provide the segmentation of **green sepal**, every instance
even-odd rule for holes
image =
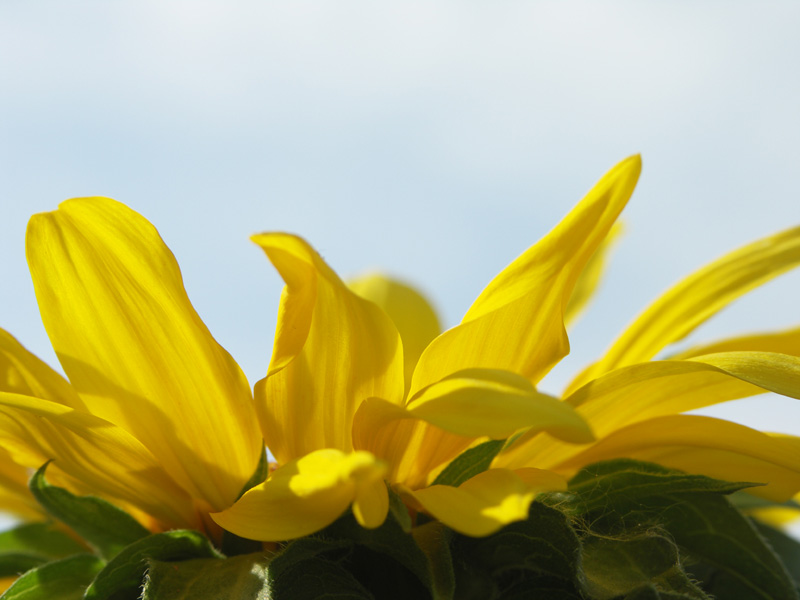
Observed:
[[[87,548],[76,541],[53,523],[47,522],[25,523],[0,533],[0,555],[13,552],[28,553],[51,559],[67,557],[74,554],[85,553]]]
[[[36,554],[19,552],[0,553],[0,577],[12,577],[48,562],[48,559]]]
[[[417,544],[413,536],[406,532],[398,521],[391,513],[380,527],[373,529],[367,529],[359,525],[350,511],[333,523],[318,535],[325,540],[347,541],[355,545],[348,567],[365,586],[380,598],[391,598],[416,597],[420,592],[418,588],[425,590],[436,600],[444,600],[446,596],[440,595],[447,590],[439,590],[435,584],[436,576],[426,554]],[[413,574],[418,582],[409,581],[408,574]],[[404,590],[403,585],[410,586]]]
[[[425,554],[428,560],[431,583],[431,592],[433,600],[451,600],[455,593],[455,576],[450,546],[454,532],[442,524],[434,521],[414,528],[412,532],[412,536],[419,547]]]
[[[104,562],[96,556],[88,554],[79,554],[70,557],[44,564],[28,571],[21,576],[0,596],[0,600],[81,600],[86,587],[103,567]]]
[[[781,531],[765,524],[755,519],[751,519],[751,521],[759,533],[766,541],[778,556],[794,580],[796,587],[800,587],[800,542]]]
[[[633,537],[586,536],[583,540],[583,574],[585,578],[585,593],[594,600],[610,600],[614,598],[661,598],[663,594],[695,600],[705,600],[709,598],[683,571],[678,547],[667,537],[653,532]]]
[[[77,496],[62,488],[51,485],[45,480],[45,471],[49,462],[38,469],[29,482],[29,487],[34,497],[51,516],[63,522],[71,528],[105,559],[111,558],[131,543],[151,533],[130,515],[107,501],[93,496]]]
[[[167,562],[151,558],[142,567],[142,571],[146,566],[147,572],[141,600],[251,600],[272,599],[268,593],[266,569],[269,559],[262,553],[242,555],[226,559],[195,559],[178,562]]]
[[[716,494],[701,493],[697,494],[678,494],[664,499],[659,507],[664,525],[681,548],[694,559],[723,571],[736,582],[732,588],[739,598],[746,598],[747,589],[757,598],[797,600],[798,596],[795,585],[784,565],[757,531],[750,521],[724,497]],[[724,598],[717,589],[709,589],[715,596]]]
[[[141,588],[143,582],[148,560],[171,561],[182,561],[195,558],[221,558],[222,556],[205,536],[196,531],[188,530],[175,530],[167,532],[154,534],[130,544],[111,559],[88,587],[84,596],[85,600],[110,600],[120,598],[135,598],[137,590]]]
[[[581,586],[580,561],[581,543],[569,520],[561,511],[538,502],[530,504],[528,519],[510,524],[491,536],[476,538],[455,534],[452,543],[453,560],[456,567],[456,598],[506,598],[505,594],[514,587],[526,590],[539,589],[558,590],[566,597],[575,597]]]
[[[450,463],[435,479],[432,485],[445,485],[457,487],[474,476],[487,470],[495,457],[505,445],[506,440],[489,440],[463,452]]]
[[[14,576],[52,560],[86,552],[87,548],[79,544],[63,531],[59,530],[51,523],[30,523],[20,525],[4,532],[0,533],[0,577]]]
[[[405,533],[411,533],[413,525],[409,511],[399,495],[393,490],[391,486],[387,484],[387,490],[389,498],[389,513],[400,526]]]
[[[262,552],[225,559],[197,559],[174,563],[151,560],[141,600],[316,600],[320,598],[363,600],[376,600],[357,580],[354,576],[336,562],[314,555],[287,565],[276,574],[271,572],[270,556]]]
[[[701,475],[694,475],[666,468],[660,465],[628,459],[616,459],[593,464],[583,469],[570,480],[568,489],[570,493],[570,508],[580,514],[601,512],[607,515],[617,515],[621,516],[637,507],[649,498],[677,493],[690,493],[711,492],[721,494],[729,494],[750,487],[762,485],[757,483],[721,481]]]

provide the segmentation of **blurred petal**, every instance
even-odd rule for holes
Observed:
[[[212,507],[221,508],[233,502],[255,468],[263,441],[256,427],[250,390],[242,371],[224,349],[216,343],[189,302],[176,261],[151,224],[126,206],[106,198],[88,198],[65,201],[57,211],[35,215],[29,223],[27,238],[28,260],[44,325],[65,372],[91,412],[129,431],[153,453],[173,478],[193,496],[207,501]]]
[[[444,375],[468,368],[495,368],[519,373],[536,383],[568,352],[569,347],[563,320],[564,311],[580,273],[602,242],[632,193],[641,168],[640,157],[634,156],[620,163],[604,176],[570,214],[545,237],[526,251],[498,275],[484,290],[466,314],[460,325],[444,333],[433,341],[423,353],[413,376],[411,394],[441,379]]]
[[[667,357],[671,360],[682,360],[715,353],[746,351],[769,352],[791,355],[800,356],[800,327],[785,331],[748,335],[723,340],[690,348],[684,351]]]
[[[304,240],[288,234],[259,234],[252,238],[265,252],[286,283],[281,299],[273,355],[267,377],[256,385],[257,408],[264,435],[275,458],[282,464],[321,448],[335,448],[346,452],[352,449],[352,418],[360,403],[367,398],[375,396],[399,403],[403,395],[402,345],[396,329],[391,320],[381,309],[350,291],[332,270]]]
[[[589,260],[578,278],[565,310],[564,319],[565,325],[568,327],[574,323],[587,307],[594,295],[606,270],[607,257],[611,250],[618,240],[623,230],[622,222],[615,222],[606,237]]]
[[[46,518],[44,513],[29,491],[27,483],[30,476],[28,469],[14,462],[11,455],[4,449],[0,447],[0,513],[8,513],[27,520],[35,519],[42,520]]]
[[[0,391],[32,396],[57,402],[75,408],[84,408],[83,404],[75,391],[64,378],[28,351],[12,336],[6,330],[0,329]]]
[[[409,387],[412,374],[421,354],[430,342],[441,333],[439,321],[435,311],[425,297],[408,285],[381,275],[375,274],[361,277],[347,282],[348,287],[358,295],[376,304],[390,316],[401,336],[403,347],[404,370],[406,389]]]
[[[282,466],[264,482],[248,491],[229,509],[211,515],[212,519],[225,529],[245,538],[264,541],[279,541],[297,538],[319,531],[334,521],[355,501],[354,512],[359,522],[368,527],[376,527],[383,523],[388,510],[388,498],[383,477],[386,465],[367,452],[355,452],[348,454],[332,449],[316,451]],[[378,490],[383,487],[383,496]]]
[[[538,492],[566,490],[566,480],[554,473],[535,469],[521,469],[517,472],[503,469],[490,469],[473,477],[458,487],[436,485],[415,491],[402,490],[403,495],[410,498],[421,508],[449,527],[460,533],[475,537],[487,536],[494,533],[507,524],[527,518],[530,504]]]
[[[652,361],[617,369],[587,384],[568,397],[565,402],[574,407],[592,427],[597,437],[601,438],[620,428],[635,422],[658,416],[680,413],[714,404],[770,391],[800,399],[800,358],[781,354],[757,352],[731,352],[704,356],[684,361]],[[579,449],[550,438],[525,434],[515,444],[496,458],[496,466],[550,465],[576,453]]]
[[[552,467],[568,475],[587,465],[602,460],[625,457],[653,462],[672,468],[725,480],[763,483],[768,485],[748,489],[749,493],[778,501],[786,501],[800,490],[800,463],[797,459],[797,440],[774,437],[738,424],[709,417],[693,415],[671,415],[640,422],[615,432],[563,463]]]
[[[80,489],[128,502],[170,527],[199,527],[201,522],[191,499],[162,469],[148,450],[125,430],[93,415],[75,410],[57,403],[32,397],[0,392],[0,439],[3,447],[18,464],[35,469],[49,460],[55,459],[47,476],[63,474]]]
[[[800,226],[757,241],[726,255],[684,279],[653,302],[620,336],[602,358],[582,372],[570,385],[566,393],[570,393],[586,382],[616,368],[650,360],[667,346],[684,338],[697,327],[743,294],[800,264]]]

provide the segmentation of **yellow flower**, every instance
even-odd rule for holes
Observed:
[[[69,382],[32,355],[6,332],[0,332],[0,354],[5,367],[0,385],[0,436],[16,463],[34,469],[55,458],[48,476],[76,491],[92,491],[135,507],[153,518],[152,528],[213,526],[207,513],[232,505],[263,455],[263,441],[256,424],[251,389],[239,367],[212,337],[187,299],[176,260],[149,222],[120,203],[102,197],[66,200],[57,211],[33,216],[27,231],[27,256],[43,322]]]
[[[771,436],[720,420],[675,413],[767,390],[800,396],[800,361],[797,357],[798,333],[735,339],[718,347],[695,350],[669,361],[650,361],[662,348],[680,339],[738,295],[800,262],[800,230],[793,230],[751,245],[690,277],[647,311],[609,355],[580,379],[561,406],[572,406],[592,427],[600,440],[587,439],[586,430],[532,388],[569,349],[563,321],[574,318],[590,296],[602,268],[602,255],[618,230],[612,226],[633,190],[641,166],[636,156],[617,165],[551,233],[523,254],[489,284],[458,326],[440,335],[435,314],[420,296],[403,284],[376,275],[352,283],[353,290],[385,309],[401,332],[405,365],[401,371],[398,344],[382,316],[350,293],[303,240],[272,235],[255,236],[286,281],[270,374],[255,387],[265,437],[288,476],[270,479],[248,493],[232,508],[213,516],[224,528],[264,540],[288,536],[258,514],[281,514],[281,527],[294,526],[299,536],[308,506],[317,520],[314,529],[333,520],[350,501],[362,526],[377,526],[387,511],[378,473],[384,476],[413,508],[424,510],[459,532],[485,536],[508,522],[525,518],[530,501],[541,489],[556,489],[581,466],[606,458],[629,456],[726,479],[766,482],[758,493],[783,500],[800,488],[796,438]],[[504,438],[516,432],[517,438],[488,470],[457,487],[430,485],[440,470],[464,450],[487,437]],[[350,452],[372,455],[372,488],[349,476],[349,468],[308,465],[303,491],[292,490],[292,474],[299,464],[326,447],[337,447],[337,461],[346,466]],[[334,509],[323,501],[328,495],[339,498]],[[305,510],[294,510],[300,496]],[[626,343],[636,350],[620,351]]]
[[[460,532],[484,536],[509,522],[525,518],[529,504],[537,490],[564,488],[564,478],[532,466],[482,474],[458,487],[430,485],[436,473],[465,449],[486,436],[502,440],[524,426],[572,443],[592,440],[590,429],[567,405],[536,390],[534,386],[569,350],[562,318],[579,276],[606,237],[633,190],[641,168],[638,155],[613,168],[562,223],[497,276],[474,303],[459,326],[439,335],[436,319],[407,286],[378,279],[357,281],[353,288],[385,309],[354,294],[303,239],[283,234],[262,234],[254,237],[286,282],[281,302],[272,361],[267,375],[255,388],[256,404],[264,437],[281,467],[264,483],[246,493],[232,508],[211,516],[226,529],[255,539],[272,540],[287,538],[286,524],[295,523],[297,535],[304,535],[310,506],[321,524],[333,522],[349,499],[362,526],[375,527],[385,519],[388,503],[383,477],[414,507],[425,510]],[[349,462],[353,452],[371,457],[370,477],[352,477]],[[316,461],[316,453],[337,450],[336,460]],[[305,482],[301,490],[294,489],[294,477],[280,475],[286,469]],[[281,522],[254,517],[264,513],[281,515]],[[325,500],[331,495],[342,499],[334,505]]]

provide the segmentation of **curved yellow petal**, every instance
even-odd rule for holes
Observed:
[[[669,360],[682,360],[710,354],[726,352],[752,351],[777,353],[798,356],[800,355],[800,327],[788,330],[766,333],[761,333],[735,337],[693,347],[668,357]]]
[[[758,352],[731,352],[704,356],[682,361],[652,361],[620,368],[584,385],[565,400],[591,425],[597,437],[602,438],[615,430],[635,422],[658,416],[680,413],[714,404],[770,391],[800,399],[800,358],[781,354]],[[574,454],[581,449],[541,435],[525,434],[496,458],[495,464],[499,466],[548,465]]]
[[[70,406],[74,408],[84,408],[83,403],[69,383],[60,375],[26,349],[7,331],[0,329],[0,391],[32,396],[49,400]]]
[[[3,447],[19,465],[35,469],[49,460],[55,460],[47,474],[64,477],[77,489],[128,502],[157,519],[166,527],[202,527],[202,517],[192,500],[160,466],[151,453],[140,443],[123,429],[101,418],[57,403],[22,395],[0,392],[0,439]]]
[[[564,490],[567,486],[564,478],[555,473],[534,469],[522,469],[515,471],[500,469],[490,469],[473,477],[458,487],[436,485],[414,491],[401,488],[401,494],[450,528],[460,533],[475,537],[491,535],[507,524],[527,518],[530,504],[539,492]]]
[[[387,479],[393,483],[403,484],[412,490],[427,485],[432,473],[455,458],[475,441],[474,437],[462,436],[447,432],[417,418],[414,414],[402,407],[378,398],[371,398],[362,403],[355,415],[353,426],[353,444],[356,449],[368,451],[388,464]]]
[[[588,426],[571,407],[556,399],[537,392],[531,383],[520,375],[504,371],[484,369],[469,369],[454,374],[422,390],[404,407],[375,398],[364,401],[354,418],[353,439],[355,448],[366,450],[383,459],[390,465],[389,480],[415,489],[426,484],[434,471],[455,458],[478,439],[486,437],[502,439],[525,427],[538,431],[547,431],[559,438],[577,442],[589,442],[594,438]]]
[[[619,239],[623,229],[622,223],[618,221],[612,227],[606,237],[589,260],[579,276],[565,309],[564,318],[565,325],[568,327],[574,323],[587,307],[594,295],[606,270],[608,254]]]
[[[217,344],[193,308],[185,292],[177,263],[151,223],[120,203],[104,198],[82,198],[63,202],[57,211],[35,215],[29,223],[26,242],[28,260],[44,325],[67,376],[90,412],[123,428],[140,440],[184,489],[218,509],[233,503],[257,465],[263,441],[256,425],[250,390],[242,371],[226,351]]]
[[[334,521],[353,503],[355,517],[366,527],[376,527],[383,523],[388,511],[388,497],[383,479],[386,465],[367,452],[345,453],[335,449],[322,449],[287,463],[271,474],[269,479],[245,493],[232,507],[211,515],[212,519],[223,528],[245,538],[264,541],[279,541],[297,538],[319,531]]]
[[[602,358],[578,375],[565,393],[570,393],[586,382],[616,368],[649,360],[669,345],[682,339],[697,327],[743,294],[800,264],[800,226],[759,240],[726,255],[689,276],[663,294],[644,311],[615,341]]]
[[[275,458],[282,464],[321,448],[335,448],[346,452],[352,449],[351,427],[354,413],[364,399],[375,396],[396,402],[402,402],[403,386],[402,343],[393,322],[380,308],[350,291],[307,242],[296,236],[276,233],[258,235],[251,237],[265,252],[286,283],[281,299],[273,355],[267,376],[256,385],[257,409],[263,433]]]
[[[763,487],[748,488],[749,493],[778,501],[788,500],[800,490],[800,463],[797,459],[798,441],[769,435],[732,422],[698,415],[670,415],[636,423],[613,433],[566,461],[551,468],[568,475],[587,465],[602,460],[625,457],[653,462],[672,468],[725,480],[764,483]]]
[[[379,274],[371,274],[347,282],[348,287],[360,296],[376,304],[389,315],[397,328],[402,340],[405,382],[408,390],[414,369],[422,353],[429,343],[442,332],[436,312],[424,296],[409,285]]]
[[[631,195],[641,169],[640,157],[634,156],[623,161],[606,174],[581,202],[552,231],[503,270],[484,290],[468,311],[461,324],[437,337],[422,354],[412,379],[411,394],[437,381],[446,375],[466,368],[493,368],[517,372],[536,383],[568,352],[569,347],[563,320],[564,311],[580,273],[602,242]]]
[[[576,442],[588,442],[593,440],[592,432],[584,420],[568,405],[548,395],[538,392],[530,382],[520,375],[506,371],[487,369],[467,369],[450,375],[418,392],[406,405],[406,410],[414,416],[458,435],[474,437],[487,436],[496,439],[506,438],[521,428],[530,427],[542,431],[547,431],[558,438]]]

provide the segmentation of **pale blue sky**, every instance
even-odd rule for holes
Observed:
[[[629,154],[642,152],[645,170],[626,216],[627,230],[599,299],[573,333],[573,354],[546,385],[553,391],[582,365],[596,357],[630,319],[665,287],[717,256],[755,238],[799,223],[800,106],[800,4],[794,2],[670,2],[368,2],[292,3],[225,1],[56,2],[7,0],[0,5],[0,323],[46,361],[56,364],[39,319],[24,256],[24,231],[28,217],[74,195],[107,195],[128,203],[155,223],[181,263],[190,298],[217,338],[242,365],[252,383],[264,375],[269,358],[281,282],[247,235],[263,230],[287,230],[306,236],[342,276],[381,268],[418,284],[432,297],[447,325],[454,325],[490,278],[555,224],[607,169]],[[693,339],[797,325],[800,276],[792,273],[740,302],[702,329]],[[800,410],[793,400],[761,398],[721,412],[758,427],[800,433]]]

